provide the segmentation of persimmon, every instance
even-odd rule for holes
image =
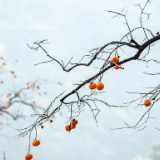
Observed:
[[[3,115],[2,111],[1,113],[0,111],[0,115]]]
[[[7,110],[9,110],[9,107],[6,107]]]
[[[76,124],[78,124],[78,120],[75,120]]]
[[[111,61],[115,63],[118,63],[119,62],[119,58],[117,57],[113,57]]]
[[[93,84],[89,84],[89,88],[92,90],[96,88],[96,83],[91,83]]]
[[[70,125],[66,125],[65,127],[66,131],[71,131],[71,126]]]
[[[35,99],[34,101],[33,99],[33,103],[36,103]]]
[[[78,124],[78,120],[74,119],[72,120],[71,121],[71,125],[75,125]]]
[[[30,87],[28,84],[27,86],[28,90]]]
[[[14,79],[15,78],[18,76],[14,75]]]
[[[31,154],[29,154],[25,156],[25,160],[31,160],[33,157],[33,155]]]
[[[115,68],[116,70],[120,68],[118,66],[114,66],[114,70]],[[121,66],[121,65],[122,64],[118,65]]]
[[[35,86],[39,89],[40,89],[40,86],[39,85]]]
[[[37,146],[40,145],[40,140],[34,140],[32,143],[33,146]]]
[[[71,129],[72,129],[76,128],[76,124],[74,125],[75,124],[71,124]]]
[[[12,94],[10,93],[9,93],[5,96],[8,97]]]
[[[3,84],[3,81],[1,81],[1,84]]]
[[[151,101],[148,99],[144,101],[144,105],[147,107],[151,105]]]
[[[98,90],[102,90],[104,88],[104,84],[102,83],[98,83],[96,87]]]

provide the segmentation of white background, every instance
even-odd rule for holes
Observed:
[[[79,1],[71,0],[44,0],[46,1],[30,0],[25,1],[19,0],[0,0],[0,54],[10,61],[18,59],[19,63],[9,67],[13,67],[17,74],[17,79],[13,79],[9,74],[6,74],[9,85],[17,85],[39,77],[42,79],[47,79],[53,82],[63,82],[63,87],[55,83],[49,83],[41,88],[49,94],[36,102],[42,105],[46,108],[55,97],[66,89],[66,94],[74,88],[73,83],[83,80],[87,77],[93,76],[97,71],[94,66],[99,67],[101,64],[100,60],[89,67],[80,67],[75,69],[68,73],[64,72],[55,62],[40,65],[35,67],[34,64],[48,59],[46,55],[41,50],[35,52],[27,47],[26,43],[31,45],[34,41],[39,40],[48,39],[50,44],[44,46],[51,55],[60,60],[63,59],[66,64],[73,55],[72,62],[76,62],[91,49],[101,46],[109,42],[119,40],[124,34],[128,32],[127,27],[123,24],[124,20],[123,17],[111,18],[113,14],[108,14],[105,10],[121,11],[125,5],[128,12],[127,16],[131,29],[140,26],[139,21],[140,9],[134,5],[140,3],[143,7],[145,0],[136,0],[132,1],[124,0],[83,0]],[[135,109],[136,103],[127,108],[114,108],[110,109],[101,104],[98,105],[101,110],[98,116],[98,127],[93,119],[92,114],[88,108],[82,113],[78,119],[79,123],[76,129],[69,133],[64,130],[69,113],[63,105],[61,109],[62,115],[56,114],[56,119],[52,125],[52,129],[47,122],[43,130],[38,128],[38,137],[41,141],[41,145],[35,148],[31,147],[31,152],[34,156],[34,160],[99,160],[149,160],[146,158],[151,158],[154,160],[158,160],[160,156],[158,152],[160,148],[159,139],[160,132],[153,127],[160,127],[159,122],[159,101],[151,112],[152,116],[156,117],[156,120],[149,120],[148,126],[150,127],[140,132],[132,129],[116,130],[114,131],[110,129],[124,126],[124,122],[134,125],[146,110],[146,108],[142,107]],[[132,61],[123,65],[124,70],[111,71],[106,72],[102,80],[105,86],[106,93],[98,97],[111,104],[120,105],[139,96],[126,93],[126,91],[131,91],[144,92],[149,90],[144,87],[154,87],[158,85],[159,81],[159,76],[150,76],[143,73],[144,71],[155,73],[159,71],[160,66],[152,62],[148,63],[149,69],[146,63],[138,61]],[[7,160],[21,160],[27,152],[28,146],[28,136],[20,139],[7,139],[1,136],[0,141],[1,160],[2,158],[2,152],[5,151]],[[160,30],[160,23],[159,19],[160,13],[159,8],[160,4],[159,0],[155,0],[147,6],[146,11],[152,14],[147,22],[147,16],[144,16],[144,26],[152,30],[154,34]],[[19,133],[14,129],[23,128],[31,124],[21,119],[15,122],[10,118],[11,127],[5,127],[0,131],[4,134],[7,134],[13,137]],[[158,44],[152,48],[150,53],[145,59],[153,58],[160,61],[159,44]],[[122,60],[135,54],[135,50],[125,47],[125,53],[119,52]],[[137,32],[133,35],[140,44],[143,40],[143,32]],[[89,93],[87,85],[84,90],[79,93],[81,94]],[[145,49],[143,56],[147,51]],[[10,87],[8,86],[4,92]],[[28,115],[32,111],[28,111]]]

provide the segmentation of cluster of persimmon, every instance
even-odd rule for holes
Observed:
[[[38,89],[40,89],[40,86],[38,85],[32,84]],[[30,86],[28,82],[27,85],[27,89],[30,89]],[[33,103],[36,103],[35,99],[34,101],[33,99]]]
[[[32,143],[33,146],[39,146],[40,144],[40,140],[36,140],[36,138]],[[32,154],[28,154],[25,156],[25,160],[30,160],[34,157],[33,156]]]
[[[38,89],[40,89],[40,86],[35,84],[34,82],[33,85],[34,86]],[[27,85],[27,89],[30,89],[30,86],[28,82]],[[34,99],[33,101],[34,105],[36,102]]]
[[[104,84],[100,82],[100,83],[95,84],[97,83],[91,83],[90,82],[89,87],[91,90],[95,89],[102,90],[104,88]]]
[[[151,101],[148,99],[144,101],[144,105],[147,107],[151,105]]]
[[[10,93],[9,93],[5,96],[8,97],[12,94]],[[21,95],[19,94],[21,93],[17,92],[17,96]]]
[[[91,90],[95,89],[102,90],[104,88],[104,84],[100,82],[101,83],[95,84],[97,83],[90,83],[89,87]],[[119,62],[119,57],[113,57],[111,60],[112,62],[117,63]],[[114,68],[114,69],[118,70],[120,68],[121,64],[117,65],[119,66],[115,65]]]
[[[8,97],[12,94],[10,93],[9,93],[5,96]],[[27,89],[30,89],[30,87],[31,86],[27,85]],[[17,96],[20,96],[20,94],[21,93],[17,92]],[[35,86],[39,89],[40,89],[39,85]],[[33,103],[36,103],[35,99],[34,101],[33,99]],[[6,103],[10,103],[10,101],[9,101]]]
[[[119,61],[119,57],[113,57],[111,61],[115,63],[118,63]],[[117,65],[114,66],[114,69],[118,70],[120,67],[118,67],[122,65],[120,63],[117,67]]]
[[[3,57],[0,57],[1,61],[2,61],[2,65],[6,66],[7,65]],[[14,71],[10,71],[11,74],[13,74],[13,77],[16,78],[18,76],[16,76]]]
[[[76,128],[77,123],[78,125],[78,120],[75,119],[71,120],[71,121],[70,125],[66,125],[65,127],[66,131],[70,131],[75,128]]]
[[[34,86],[38,89],[40,89],[40,86],[35,84],[34,82],[33,85]],[[27,85],[27,89],[30,89],[30,86],[28,82]]]

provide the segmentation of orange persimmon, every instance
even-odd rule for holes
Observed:
[[[91,83],[93,84],[89,84],[89,88],[92,90],[96,88],[96,83]]]
[[[27,86],[28,90],[30,87],[28,84]]]
[[[33,99],[33,103],[36,103],[35,99],[34,101]]]
[[[32,143],[33,146],[37,146],[40,145],[40,140],[34,140]]]
[[[71,131],[71,126],[70,125],[66,125],[65,127],[66,131]]]
[[[151,101],[148,99],[144,101],[144,105],[147,107],[151,105]]]
[[[98,83],[96,87],[98,90],[102,90],[104,88],[104,84],[102,83]]]
[[[75,120],[76,124],[78,124],[78,120]]]
[[[72,129],[76,128],[76,124],[74,125],[75,124],[71,124],[71,129]]]
[[[10,93],[9,93],[5,96],[8,97],[12,94]]]
[[[78,120],[74,119],[72,120],[71,121],[71,125],[75,125],[78,124]]]
[[[33,155],[31,154],[29,154],[25,156],[25,160],[31,160],[33,157]]]
[[[36,89],[40,89],[40,86],[39,85],[35,86],[38,88]]]
[[[111,61],[115,63],[118,63],[119,62],[119,58],[117,57],[113,57]]]
[[[115,68],[116,70],[120,68],[118,66],[114,66],[114,70]],[[121,65],[122,64],[118,65],[121,66]]]

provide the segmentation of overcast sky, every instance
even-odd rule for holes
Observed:
[[[99,67],[102,62],[96,62],[89,67],[80,67],[75,69],[68,73],[63,72],[61,68],[54,62],[40,65],[35,67],[34,64],[48,59],[44,53],[40,50],[37,52],[29,49],[26,44],[33,45],[34,41],[46,39],[51,43],[44,46],[51,55],[60,60],[63,59],[65,64],[73,56],[72,62],[76,62],[91,49],[101,46],[111,41],[115,41],[119,40],[128,32],[127,27],[123,24],[124,20],[122,17],[111,18],[113,14],[108,14],[105,10],[121,11],[125,5],[128,12],[127,16],[131,29],[140,26],[139,21],[139,8],[135,6],[138,3],[144,5],[147,0],[136,0],[132,1],[124,0],[83,0],[79,1],[71,0],[33,0],[24,1],[20,0],[0,0],[0,55],[5,57],[8,61],[12,62],[17,58],[19,63],[8,66],[15,70],[18,78],[13,80],[8,73],[4,75],[11,87],[13,85],[23,84],[38,77],[42,79],[47,79],[53,82],[62,82],[63,86],[53,83],[46,84],[42,89],[46,91],[48,95],[42,99],[38,99],[37,103],[47,107],[54,98],[66,89],[66,94],[74,88],[73,83],[78,82],[94,75],[98,71],[94,67]],[[158,102],[151,112],[152,116],[158,118],[155,120],[150,120],[148,124],[149,128],[139,132],[133,129],[113,130],[110,129],[124,126],[124,122],[134,125],[147,109],[143,107],[135,109],[136,103],[127,108],[118,108],[110,109],[101,104],[98,105],[101,110],[97,118],[98,122],[98,128],[88,107],[83,111],[78,119],[79,122],[76,129],[69,134],[64,128],[69,114],[64,105],[61,109],[62,115],[56,114],[56,119],[51,126],[47,122],[43,130],[38,128],[38,137],[41,141],[41,145],[35,148],[31,147],[31,152],[34,156],[34,160],[58,160],[107,160],[156,160],[160,159],[160,132],[153,127],[160,127],[159,108]],[[105,73],[102,81],[105,85],[104,94],[98,97],[106,101],[111,104],[120,105],[137,97],[137,95],[127,94],[126,91],[135,91],[142,92],[149,90],[143,87],[154,87],[159,84],[160,76],[149,76],[144,74],[143,71],[155,73],[159,71],[160,66],[152,62],[148,63],[149,69],[146,63],[136,61],[132,61],[123,65],[124,70],[110,70]],[[0,154],[5,150],[7,159],[8,160],[14,159],[21,160],[27,152],[28,146],[28,136],[20,139],[10,139],[9,141],[3,137],[0,137]],[[144,26],[152,30],[154,34],[159,31],[160,21],[160,12],[159,8],[160,4],[159,0],[155,0],[146,7],[146,12],[152,13],[149,20],[144,15]],[[12,128],[7,127],[3,128],[2,133],[14,136],[19,133],[14,129],[23,128],[31,124],[21,119],[15,122],[10,119],[10,123],[12,124]],[[155,59],[160,60],[159,52],[160,48],[158,43],[155,47],[151,47],[151,53],[145,59]],[[135,50],[130,50],[132,49],[124,48],[125,53],[119,52],[122,60],[135,54]],[[140,44],[143,40],[143,34],[139,31],[133,35]],[[79,94],[89,93],[87,86]],[[8,86],[2,92],[7,92]],[[145,49],[143,56],[147,51]]]

